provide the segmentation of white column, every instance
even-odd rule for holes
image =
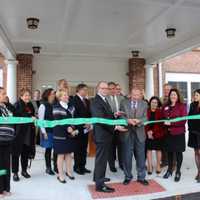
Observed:
[[[153,65],[145,65],[145,90],[146,98],[149,100],[154,94],[154,78],[153,69]]]
[[[163,79],[162,68],[162,64],[163,63],[159,62],[158,67],[158,72],[159,86],[159,97],[162,97],[163,95]]]
[[[9,98],[11,103],[12,103],[16,102],[17,96],[17,67],[18,61],[14,60],[6,60],[5,62],[7,65],[7,95]]]

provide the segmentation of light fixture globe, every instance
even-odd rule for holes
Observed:
[[[167,38],[174,38],[175,37],[176,29],[174,28],[168,28],[165,30]]]
[[[27,27],[30,29],[37,29],[39,24],[39,19],[38,18],[30,17],[31,18],[27,18],[26,22],[27,20]]]
[[[132,57],[139,57],[139,55],[140,51],[136,50],[132,50],[134,51],[131,51],[132,55]]]
[[[34,54],[39,54],[41,49],[41,47],[39,46],[34,46],[32,47],[33,51]]]

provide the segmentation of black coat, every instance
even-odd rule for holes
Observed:
[[[30,147],[31,151],[34,151],[35,143],[35,127],[33,123],[28,123],[30,124],[20,124],[16,125],[16,137],[13,143],[13,155],[18,155],[21,153],[22,149],[22,147],[24,144]],[[15,103],[16,115],[18,117],[34,117],[35,113],[34,108],[31,102],[27,103],[29,104],[24,104],[26,103],[22,100],[20,99]]]
[[[189,133],[199,133],[198,135],[200,135],[200,123],[200,119],[196,119],[194,120],[188,120],[188,125]],[[196,115],[200,114],[200,108],[198,107],[198,103],[194,102],[190,104],[190,108],[188,116],[189,115]]]
[[[114,115],[109,104],[104,101],[99,95],[96,95],[94,99],[92,99],[91,104],[91,111],[92,117],[96,117],[108,119],[114,119]],[[94,138],[96,143],[104,143],[111,142],[114,134],[114,126],[103,124],[94,124]]]
[[[75,112],[74,117],[77,118],[90,118],[91,116],[90,107],[90,103],[88,99],[85,99],[85,105],[78,95],[75,95],[72,101],[72,104],[75,108]],[[84,126],[85,125],[81,125],[77,126],[78,129],[81,135],[82,133],[83,135]]]

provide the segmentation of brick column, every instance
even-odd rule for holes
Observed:
[[[17,57],[18,64],[17,69],[17,94],[19,97],[19,93],[20,89],[25,88],[27,88],[31,90],[32,92],[32,71],[33,59],[33,55],[31,54],[18,54]]]
[[[142,90],[144,90],[145,86],[145,67],[144,69],[145,63],[145,59],[141,58],[132,58],[130,59],[129,60],[129,70],[128,74],[129,78],[129,90],[133,87],[137,87],[141,89]]]
[[[6,65],[4,56],[0,54],[0,66],[3,71],[3,86],[6,90],[7,86],[7,66]]]

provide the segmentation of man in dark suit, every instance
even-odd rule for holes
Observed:
[[[77,148],[75,153],[74,154],[74,171],[79,174],[82,175],[86,173],[91,173],[91,171],[87,169],[86,168],[87,149],[88,143],[88,134],[91,128],[91,125],[87,124],[83,125],[76,126],[78,127],[79,133],[76,139],[77,139]],[[73,105],[75,108],[75,117],[78,118],[89,118],[91,117],[89,101],[86,97],[87,97],[88,93],[88,88],[86,84],[79,84],[76,89],[76,93],[77,92],[73,99]]]
[[[145,143],[146,137],[144,127],[144,122],[146,121],[147,115],[147,105],[145,101],[141,100],[141,92],[139,89],[135,88],[131,91],[130,99],[125,99],[121,102],[120,109],[120,110],[124,112],[125,114],[124,118],[126,118],[128,122],[128,131],[125,133],[121,135],[122,142],[123,168],[125,176],[125,180],[124,180],[123,184],[126,185],[130,183],[133,177],[132,172],[132,159],[135,152],[136,166],[137,164],[136,170],[137,168],[137,181],[143,185],[147,186],[149,184],[147,180],[145,178],[146,174],[145,163]]]
[[[114,133],[115,130],[124,131],[126,130],[120,126],[114,126],[103,124],[94,124],[94,138],[96,146],[96,154],[95,163],[94,176],[94,180],[96,184],[96,190],[102,192],[113,192],[116,190],[105,185],[105,176],[108,159]],[[96,117],[108,119],[114,119],[114,115],[110,106],[106,98],[108,94],[108,84],[105,82],[100,82],[97,86],[97,94],[91,103],[91,109],[92,117]]]

